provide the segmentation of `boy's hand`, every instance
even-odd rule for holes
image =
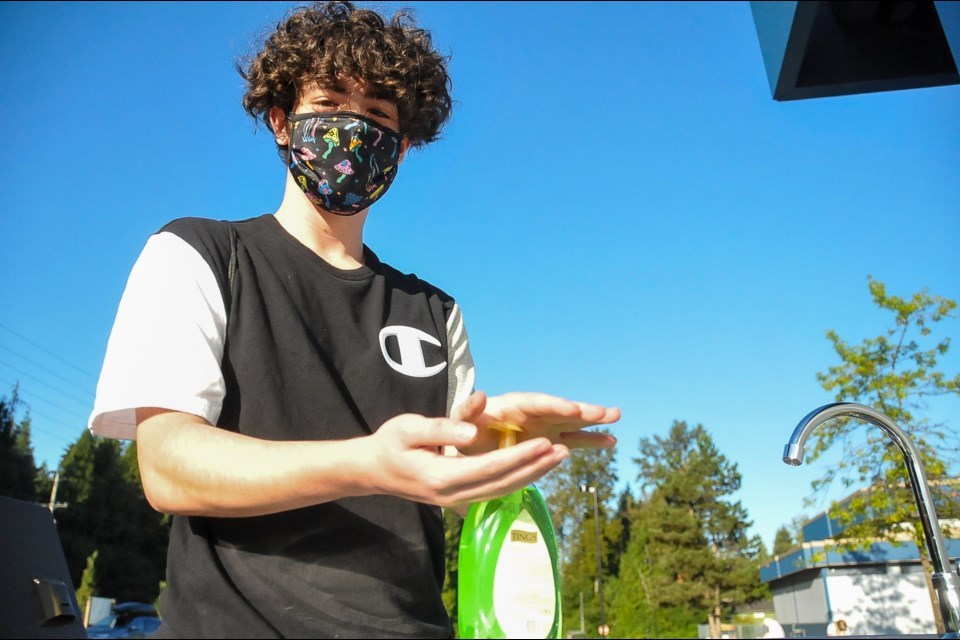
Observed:
[[[565,444],[554,444],[549,439],[535,437],[513,447],[468,457],[445,456],[440,451],[444,446],[467,447],[477,439],[478,428],[475,424],[448,418],[432,418],[411,414],[403,414],[385,422],[368,440],[370,447],[364,457],[370,463],[363,474],[368,480],[371,493],[393,495],[420,502],[449,507],[500,497],[533,483],[569,456],[569,450]]]
[[[487,398],[483,392],[476,392],[453,410],[451,418],[475,424],[479,427],[477,437],[472,441],[456,448],[465,455],[474,455],[494,450],[498,447],[499,436],[497,432],[485,427],[494,422],[503,422],[523,427],[523,432],[518,434],[518,443],[542,437],[553,443],[566,445],[569,449],[586,448],[610,448],[616,444],[616,438],[607,434],[585,431],[585,427],[604,424],[610,424],[619,420],[621,413],[619,409],[572,401],[540,393],[513,393]]]

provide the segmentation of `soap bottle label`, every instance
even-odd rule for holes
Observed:
[[[496,618],[506,637],[519,638],[546,638],[552,629],[556,613],[556,595],[551,557],[543,536],[529,513],[522,509],[510,526],[501,548],[494,574],[493,602]]]

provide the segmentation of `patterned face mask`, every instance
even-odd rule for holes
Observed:
[[[348,112],[289,114],[288,121],[289,142],[287,159],[289,170],[297,183],[311,202],[325,210],[338,215],[353,215],[367,208],[388,190],[396,174],[401,142],[401,135],[359,114]]]

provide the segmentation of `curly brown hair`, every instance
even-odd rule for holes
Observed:
[[[247,83],[242,101],[244,109],[257,121],[261,121],[272,131],[269,115],[271,107],[278,107],[288,114],[293,110],[300,90],[314,80],[324,87],[334,87],[341,78],[360,78],[371,89],[370,96],[396,103],[400,132],[417,148],[435,140],[451,112],[450,81],[446,67],[449,59],[434,51],[429,32],[417,27],[410,12],[401,10],[387,23],[374,11],[355,8],[351,2],[318,2],[291,11],[264,43],[258,54],[237,64],[237,69]],[[287,147],[278,144],[282,156]]]

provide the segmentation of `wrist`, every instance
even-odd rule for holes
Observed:
[[[369,447],[363,446],[369,436],[336,441],[304,441],[284,443],[286,464],[295,476],[299,476],[298,499],[307,504],[317,504],[347,498],[377,494],[376,475],[371,472],[373,466],[369,462]]]
[[[360,497],[387,493],[383,480],[382,466],[379,462],[376,450],[376,442],[374,434],[345,440],[338,443],[340,451],[334,457],[333,464],[338,468],[338,474],[344,483],[344,492],[350,497]]]

